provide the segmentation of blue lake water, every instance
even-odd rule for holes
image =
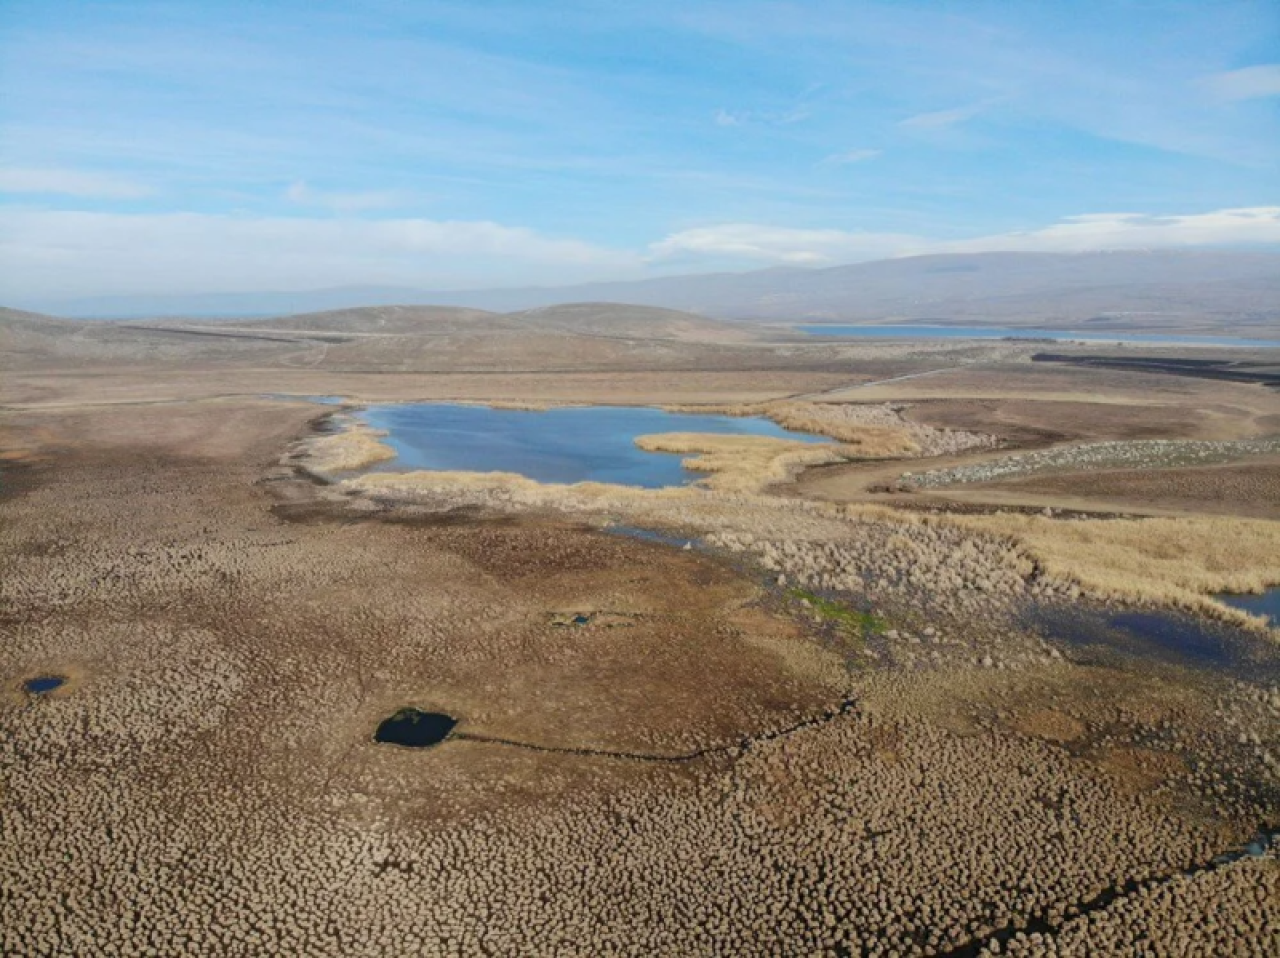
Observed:
[[[982,339],[1000,339],[1008,337],[1044,339],[1059,341],[1084,341],[1266,347],[1280,347],[1280,339],[1274,340],[1168,334],[1148,334],[1094,331],[1086,332],[989,326],[875,325],[798,325],[796,329],[807,334],[816,336],[853,337],[949,339],[977,338]]]
[[[1267,616],[1272,626],[1280,627],[1280,587],[1274,587],[1260,594],[1220,594],[1214,597],[1223,603],[1243,610],[1255,615]]]
[[[789,431],[764,418],[672,413],[650,407],[561,407],[538,412],[443,403],[372,406],[361,417],[372,426],[389,432],[383,441],[395,449],[398,458],[379,465],[380,471],[445,470],[518,473],[541,482],[562,483],[593,481],[652,488],[689,484],[700,476],[682,467],[683,455],[642,451],[633,442],[638,436],[672,432],[685,432],[778,437],[808,442],[830,442],[826,437]]]

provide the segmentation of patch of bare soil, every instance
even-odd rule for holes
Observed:
[[[1265,461],[1186,468],[1143,470],[1103,470],[1085,473],[1068,473],[972,486],[974,492],[989,491],[1027,501],[1037,500],[1058,503],[1095,502],[1137,510],[1176,510],[1189,512],[1280,519],[1280,459],[1270,458]]]
[[[1108,439],[1235,438],[1241,429],[1247,429],[1252,419],[1245,412],[1175,403],[1167,405],[1129,405],[1105,402],[1040,400],[1025,399],[954,400],[942,399],[923,401],[913,404],[907,414],[909,418],[931,425],[953,429],[974,430],[984,427],[1014,445],[1022,446],[1053,442]]]

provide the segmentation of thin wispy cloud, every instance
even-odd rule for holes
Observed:
[[[821,161],[821,165],[832,166],[842,166],[861,163],[878,158],[883,155],[883,151],[878,149],[862,148],[829,155]]]
[[[1280,96],[1280,64],[1263,64],[1216,74],[1206,78],[1203,83],[1214,95],[1229,101],[1246,100]]]
[[[809,118],[811,112],[804,108],[798,107],[790,110],[780,111],[731,111],[718,108],[713,117],[716,126],[733,127],[750,125],[783,126],[801,122]]]
[[[84,198],[107,199],[134,199],[146,196],[152,191],[145,186],[128,178],[99,173],[65,169],[11,169],[0,169],[0,193],[25,194],[46,194]]]
[[[995,99],[948,109],[917,114],[900,121],[898,125],[901,129],[917,132],[930,132],[951,129],[967,122],[983,113],[996,103]]]
[[[373,210],[394,208],[405,204],[410,199],[403,194],[391,190],[356,192],[351,193],[322,191],[311,188],[305,181],[298,180],[291,183],[284,194],[290,202],[300,206],[321,207],[327,208],[339,213],[355,213]]]

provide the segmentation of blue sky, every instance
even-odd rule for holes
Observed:
[[[1099,248],[1227,244],[1280,246],[1280,5],[1271,0],[1050,2],[585,2],[89,2],[0,0],[0,301],[118,293],[300,289],[363,283],[439,288],[541,284],[771,265],[821,265],[944,250]]]

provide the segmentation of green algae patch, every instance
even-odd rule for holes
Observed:
[[[821,619],[863,639],[885,632],[889,624],[874,613],[853,609],[804,589],[793,588],[788,590],[788,596],[794,600],[804,603]]]

